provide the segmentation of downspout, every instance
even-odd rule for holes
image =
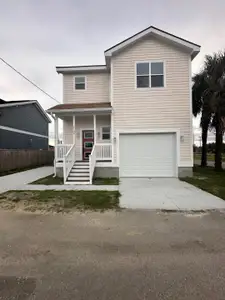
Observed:
[[[54,173],[53,178],[57,177],[56,176],[56,146],[55,144],[54,153]],[[51,116],[54,120],[55,122],[56,120],[56,119],[52,112],[51,112],[50,116],[51,114]]]

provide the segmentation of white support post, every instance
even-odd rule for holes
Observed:
[[[111,130],[110,134],[111,138],[111,146],[112,144],[111,148],[112,147],[111,149],[112,163],[114,163],[114,135],[113,120],[113,111],[111,114],[110,120],[111,118]]]
[[[73,144],[75,144],[76,138],[76,130],[75,119],[75,115],[73,115]]]
[[[97,136],[96,131],[96,115],[93,115],[93,119],[94,129],[94,143],[95,145],[97,141],[96,136]]]
[[[55,123],[54,121],[55,129],[54,127],[55,131],[55,160],[56,162],[58,157],[56,156],[58,155],[57,151],[58,139],[59,141],[58,136],[59,136],[58,133],[58,117],[55,117]]]

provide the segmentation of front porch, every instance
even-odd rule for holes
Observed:
[[[111,111],[111,107],[103,110],[100,108],[97,109],[91,108],[81,110],[71,109],[66,111],[62,109],[54,113],[55,129],[55,157],[54,164],[55,172],[60,169],[63,177],[65,184],[92,184],[95,169],[98,164],[104,166],[104,165],[109,166],[113,161],[112,125]],[[63,120],[63,134],[59,134],[59,119]]]

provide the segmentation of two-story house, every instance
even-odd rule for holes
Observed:
[[[200,50],[200,46],[152,26],[108,49],[104,52],[106,64],[101,65],[56,67],[57,72],[63,75],[63,103],[48,110],[55,119],[56,145],[55,150],[55,171],[63,174],[65,183],[92,183],[93,176],[103,177],[174,177],[192,175],[193,158],[192,103],[191,63]],[[63,144],[58,144],[58,118],[63,119],[63,131],[64,137]]]

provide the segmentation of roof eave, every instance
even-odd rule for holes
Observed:
[[[78,112],[76,113],[89,112],[110,112],[112,111],[112,107],[107,107],[109,108],[87,108],[71,109],[54,109],[50,110],[52,109],[47,110],[47,113],[51,114],[52,113],[74,113]]]
[[[107,71],[107,66],[105,65],[100,65],[98,66],[61,66],[63,67],[59,66],[56,67],[56,72],[59,74],[78,73],[81,72],[94,72],[103,71],[101,72]]]
[[[19,103],[20,102],[11,103],[13,102],[9,103],[2,104],[1,103],[0,108],[13,107],[21,106],[25,105],[29,105],[33,104],[36,105],[36,106],[40,112],[45,118],[48,122],[49,123],[51,123],[51,119],[48,116],[45,111],[38,102],[38,101],[35,100],[29,101],[30,100]]]
[[[194,57],[193,55],[192,60],[200,51],[201,46],[191,42],[184,39],[171,34],[155,27],[152,26],[136,34],[131,37],[112,47],[108,49],[104,52],[106,60],[107,61],[109,61],[111,56],[116,52],[121,50],[129,45],[146,36],[150,34],[157,36],[164,39],[168,40],[185,48],[189,49],[192,54],[194,53]]]

